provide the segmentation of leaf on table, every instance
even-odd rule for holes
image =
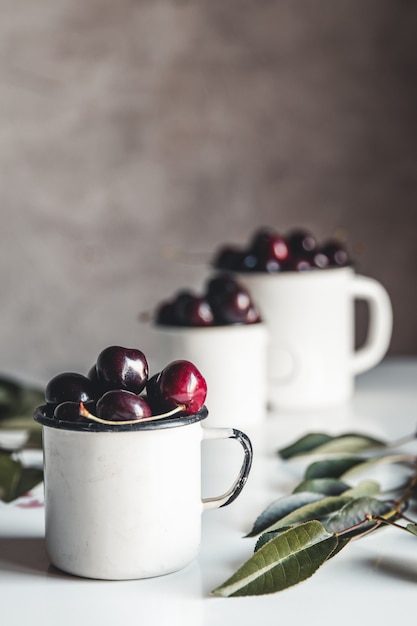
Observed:
[[[311,433],[302,437],[290,445],[278,451],[278,453],[282,458],[287,460],[293,457],[314,452],[314,454],[339,454],[343,453],[347,454],[351,454],[368,449],[385,447],[386,443],[379,439],[358,433],[345,433],[341,435],[333,436],[323,433]]]
[[[369,521],[366,516],[381,516],[387,514],[394,509],[393,503],[368,497],[361,497],[353,500],[331,516],[323,524],[328,532],[339,533],[351,529],[349,536],[355,536],[363,533],[378,525],[377,521],[370,519]]]
[[[254,550],[255,552],[260,549],[263,545],[278,535],[282,533],[292,527],[286,527],[273,531],[268,531],[260,535],[256,543]],[[342,536],[338,536],[338,545],[332,553],[329,558],[332,558],[344,548],[350,541],[352,537]]]
[[[42,444],[41,439],[41,433],[42,429],[40,425],[34,421],[33,414],[36,408],[44,403],[44,393],[41,389],[30,386],[26,386],[15,381],[4,377],[0,377],[0,430],[5,431],[14,431],[19,430],[27,432],[28,438],[24,447],[41,448]]]
[[[12,378],[8,378],[4,376],[0,376],[0,420],[16,416],[32,416],[36,407],[44,403],[44,391],[40,388],[35,387],[21,383]]]
[[[406,526],[406,530],[415,535],[417,535],[417,524],[413,523],[411,524],[407,524]]]
[[[279,450],[278,453],[280,457],[286,460],[299,455],[305,454],[314,450],[319,446],[331,440],[333,438],[329,435],[324,433],[310,433],[300,438],[292,444]]]
[[[340,496],[329,496],[304,505],[277,520],[264,530],[271,531],[277,530],[286,526],[290,526],[308,521],[315,520],[322,521],[327,519],[332,514],[339,510],[352,499],[341,494]]]
[[[13,459],[10,455],[0,454],[0,500],[6,502],[10,502],[23,495],[42,481],[43,477],[43,471],[39,469],[24,467],[20,461]]]
[[[324,495],[339,495],[349,490],[350,486],[344,482],[334,478],[317,478],[303,481],[293,490],[293,493],[308,492],[320,493]]]
[[[26,386],[22,385],[21,388],[18,409],[17,413],[21,415],[26,415],[33,416],[34,410],[39,406],[45,403],[45,399],[44,390],[39,388],[35,388],[31,386]]]
[[[349,470],[358,465],[364,463],[364,458],[357,456],[349,456],[351,457],[346,457],[326,459],[314,462],[307,467],[304,477],[306,479],[329,478],[334,478],[339,479]]]
[[[415,458],[413,455],[401,454],[394,455],[379,456],[368,459],[363,459],[358,463],[353,463],[350,468],[349,466],[341,476],[341,478],[346,478],[373,468],[379,465],[396,464],[402,464],[410,466],[414,466],[415,462]]]
[[[266,543],[224,583],[215,589],[212,593],[223,597],[259,595],[274,593],[292,586],[310,577],[331,555],[338,545],[337,537],[327,532],[321,523],[314,520],[286,530]]]
[[[292,494],[280,498],[271,503],[257,518],[252,529],[246,536],[251,537],[256,536],[287,515],[305,505],[323,499],[324,495],[313,493],[302,493],[298,494]]]
[[[0,376],[0,419],[5,416],[12,414],[19,402],[20,393],[21,387],[16,381]]]
[[[377,495],[381,490],[380,484],[376,481],[367,479],[360,482],[355,486],[350,488],[344,492],[344,495],[352,497],[357,498],[364,496],[370,496]]]
[[[352,454],[363,451],[376,448],[382,448],[387,445],[383,441],[370,437],[353,433],[351,434],[346,434],[335,437],[319,446],[315,450],[315,454]]]

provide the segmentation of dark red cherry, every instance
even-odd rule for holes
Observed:
[[[318,250],[313,254],[312,261],[313,266],[319,269],[324,269],[328,267],[329,267],[330,263],[329,257],[324,253],[320,250]]]
[[[304,257],[298,257],[292,258],[288,260],[286,265],[286,269],[294,271],[303,271],[311,269],[314,267],[314,256],[306,256]]]
[[[214,321],[214,317],[212,309],[208,301],[203,296],[194,296],[184,305],[183,314],[184,324],[188,326],[195,326],[199,327],[212,325]]]
[[[107,392],[97,401],[96,414],[99,418],[111,421],[124,421],[140,419],[151,416],[151,410],[149,405],[143,397],[129,391],[120,389],[115,389]]]
[[[286,239],[288,244],[290,256],[299,258],[311,253],[316,249],[317,245],[316,239],[309,231],[302,229],[294,229],[287,235]]]
[[[99,381],[108,389],[124,389],[139,394],[144,388],[148,378],[149,369],[147,360],[143,352],[135,348],[126,348],[119,346],[111,346],[106,348],[99,354],[96,365],[97,373]]]
[[[217,268],[225,270],[232,270],[236,271],[244,269],[243,259],[245,255],[243,251],[239,248],[231,246],[224,246],[219,249],[213,260],[212,265]]]
[[[152,415],[160,414],[165,412],[169,409],[164,402],[162,398],[160,393],[159,382],[160,372],[159,372],[150,377],[146,385],[146,397],[147,401],[151,408]]]
[[[248,291],[231,276],[225,274],[221,274],[209,280],[206,289],[206,297],[213,311],[216,321],[221,324],[244,323],[249,310],[252,305],[252,301]]]
[[[190,290],[185,289],[179,291],[176,295],[173,302],[173,311],[175,320],[177,325],[187,325],[187,318],[185,310],[188,304],[193,301],[194,295]]]
[[[87,377],[77,373],[69,372],[64,372],[53,377],[47,384],[45,390],[45,399],[48,404],[59,404],[66,401],[77,402],[87,402],[96,398],[96,388],[93,382]]]
[[[73,422],[85,422],[86,418],[80,414],[80,403],[67,401],[60,404],[56,406],[54,410],[53,417],[58,420]],[[91,413],[94,414],[96,407],[96,403],[91,401],[83,403],[84,407]]]
[[[348,253],[346,249],[343,244],[337,241],[330,240],[330,241],[324,243],[320,249],[320,253],[324,255],[328,258],[329,264],[331,266],[341,267],[349,265],[350,261]]]
[[[176,320],[174,303],[171,301],[167,301],[160,304],[156,311],[155,320],[157,325],[177,325],[177,320]]]
[[[187,414],[192,414],[196,413],[203,407],[207,393],[207,385],[203,376],[194,364],[186,360],[178,360],[170,363],[162,370],[158,378],[159,393],[163,402],[170,408],[174,408],[178,406],[184,406],[183,412]]]
[[[246,318],[246,323],[248,324],[252,324],[261,322],[262,320],[260,312],[255,305],[252,305],[248,311]]]
[[[273,229],[263,228],[256,232],[253,238],[249,248],[250,253],[257,259],[257,270],[276,271],[280,269],[287,258],[289,254],[288,244],[285,238]]]

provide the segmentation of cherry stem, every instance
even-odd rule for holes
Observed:
[[[148,417],[144,417],[131,420],[106,420],[98,417],[92,414],[87,410],[82,402],[80,402],[80,415],[86,418],[96,422],[108,425],[125,425],[136,424],[140,422],[147,422],[159,420],[178,414],[186,408],[185,405],[179,405],[170,411],[163,414],[155,415]]]

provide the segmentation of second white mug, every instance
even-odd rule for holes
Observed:
[[[264,421],[267,411],[267,351],[268,337],[266,324],[259,322],[252,324],[242,324],[207,327],[189,327],[155,326],[155,343],[160,367],[174,359],[185,359],[194,363],[207,381],[207,396],[206,403],[209,408],[208,425],[226,427],[233,424],[239,428],[250,429],[259,425]]]
[[[347,401],[352,395],[356,375],[373,367],[383,358],[389,346],[392,332],[392,310],[389,296],[384,287],[374,279],[356,274],[351,267],[320,270],[291,271],[272,274],[264,273],[238,273],[239,281],[249,289],[269,329],[268,366],[268,399],[272,409],[284,411],[301,411],[327,408]],[[369,307],[369,323],[365,344],[354,351],[355,325],[354,303],[356,299],[366,300]]]

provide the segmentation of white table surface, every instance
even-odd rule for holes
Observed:
[[[273,500],[288,493],[299,482],[301,469],[295,464],[283,463],[276,454],[277,449],[309,431],[322,430],[335,434],[353,430],[393,439],[414,431],[417,425],[417,359],[398,359],[390,358],[370,372],[359,377],[354,398],[348,406],[314,415],[270,415],[263,428],[249,434],[254,444],[254,464],[248,483],[239,498],[228,507],[204,513],[202,520],[202,545],[198,559],[182,571],[160,578],[121,582],[86,580],[63,574],[49,565],[44,549],[44,530],[43,507],[24,508],[12,504],[0,506],[0,612],[2,625],[54,625],[97,624],[101,626],[130,624],[184,626],[236,624],[243,625],[288,623],[297,626],[308,622],[323,625],[397,623],[399,619],[414,616],[417,593],[417,539],[407,533],[388,528],[352,543],[307,581],[280,593],[261,597],[221,598],[211,596],[209,592],[223,581],[252,554],[255,539],[244,538],[258,514]],[[207,448],[203,468],[212,470],[203,482],[203,490],[215,495],[235,472],[234,463],[239,463],[239,446],[230,440],[231,454],[218,450],[215,464]],[[221,463],[221,456],[227,457],[226,468]]]

